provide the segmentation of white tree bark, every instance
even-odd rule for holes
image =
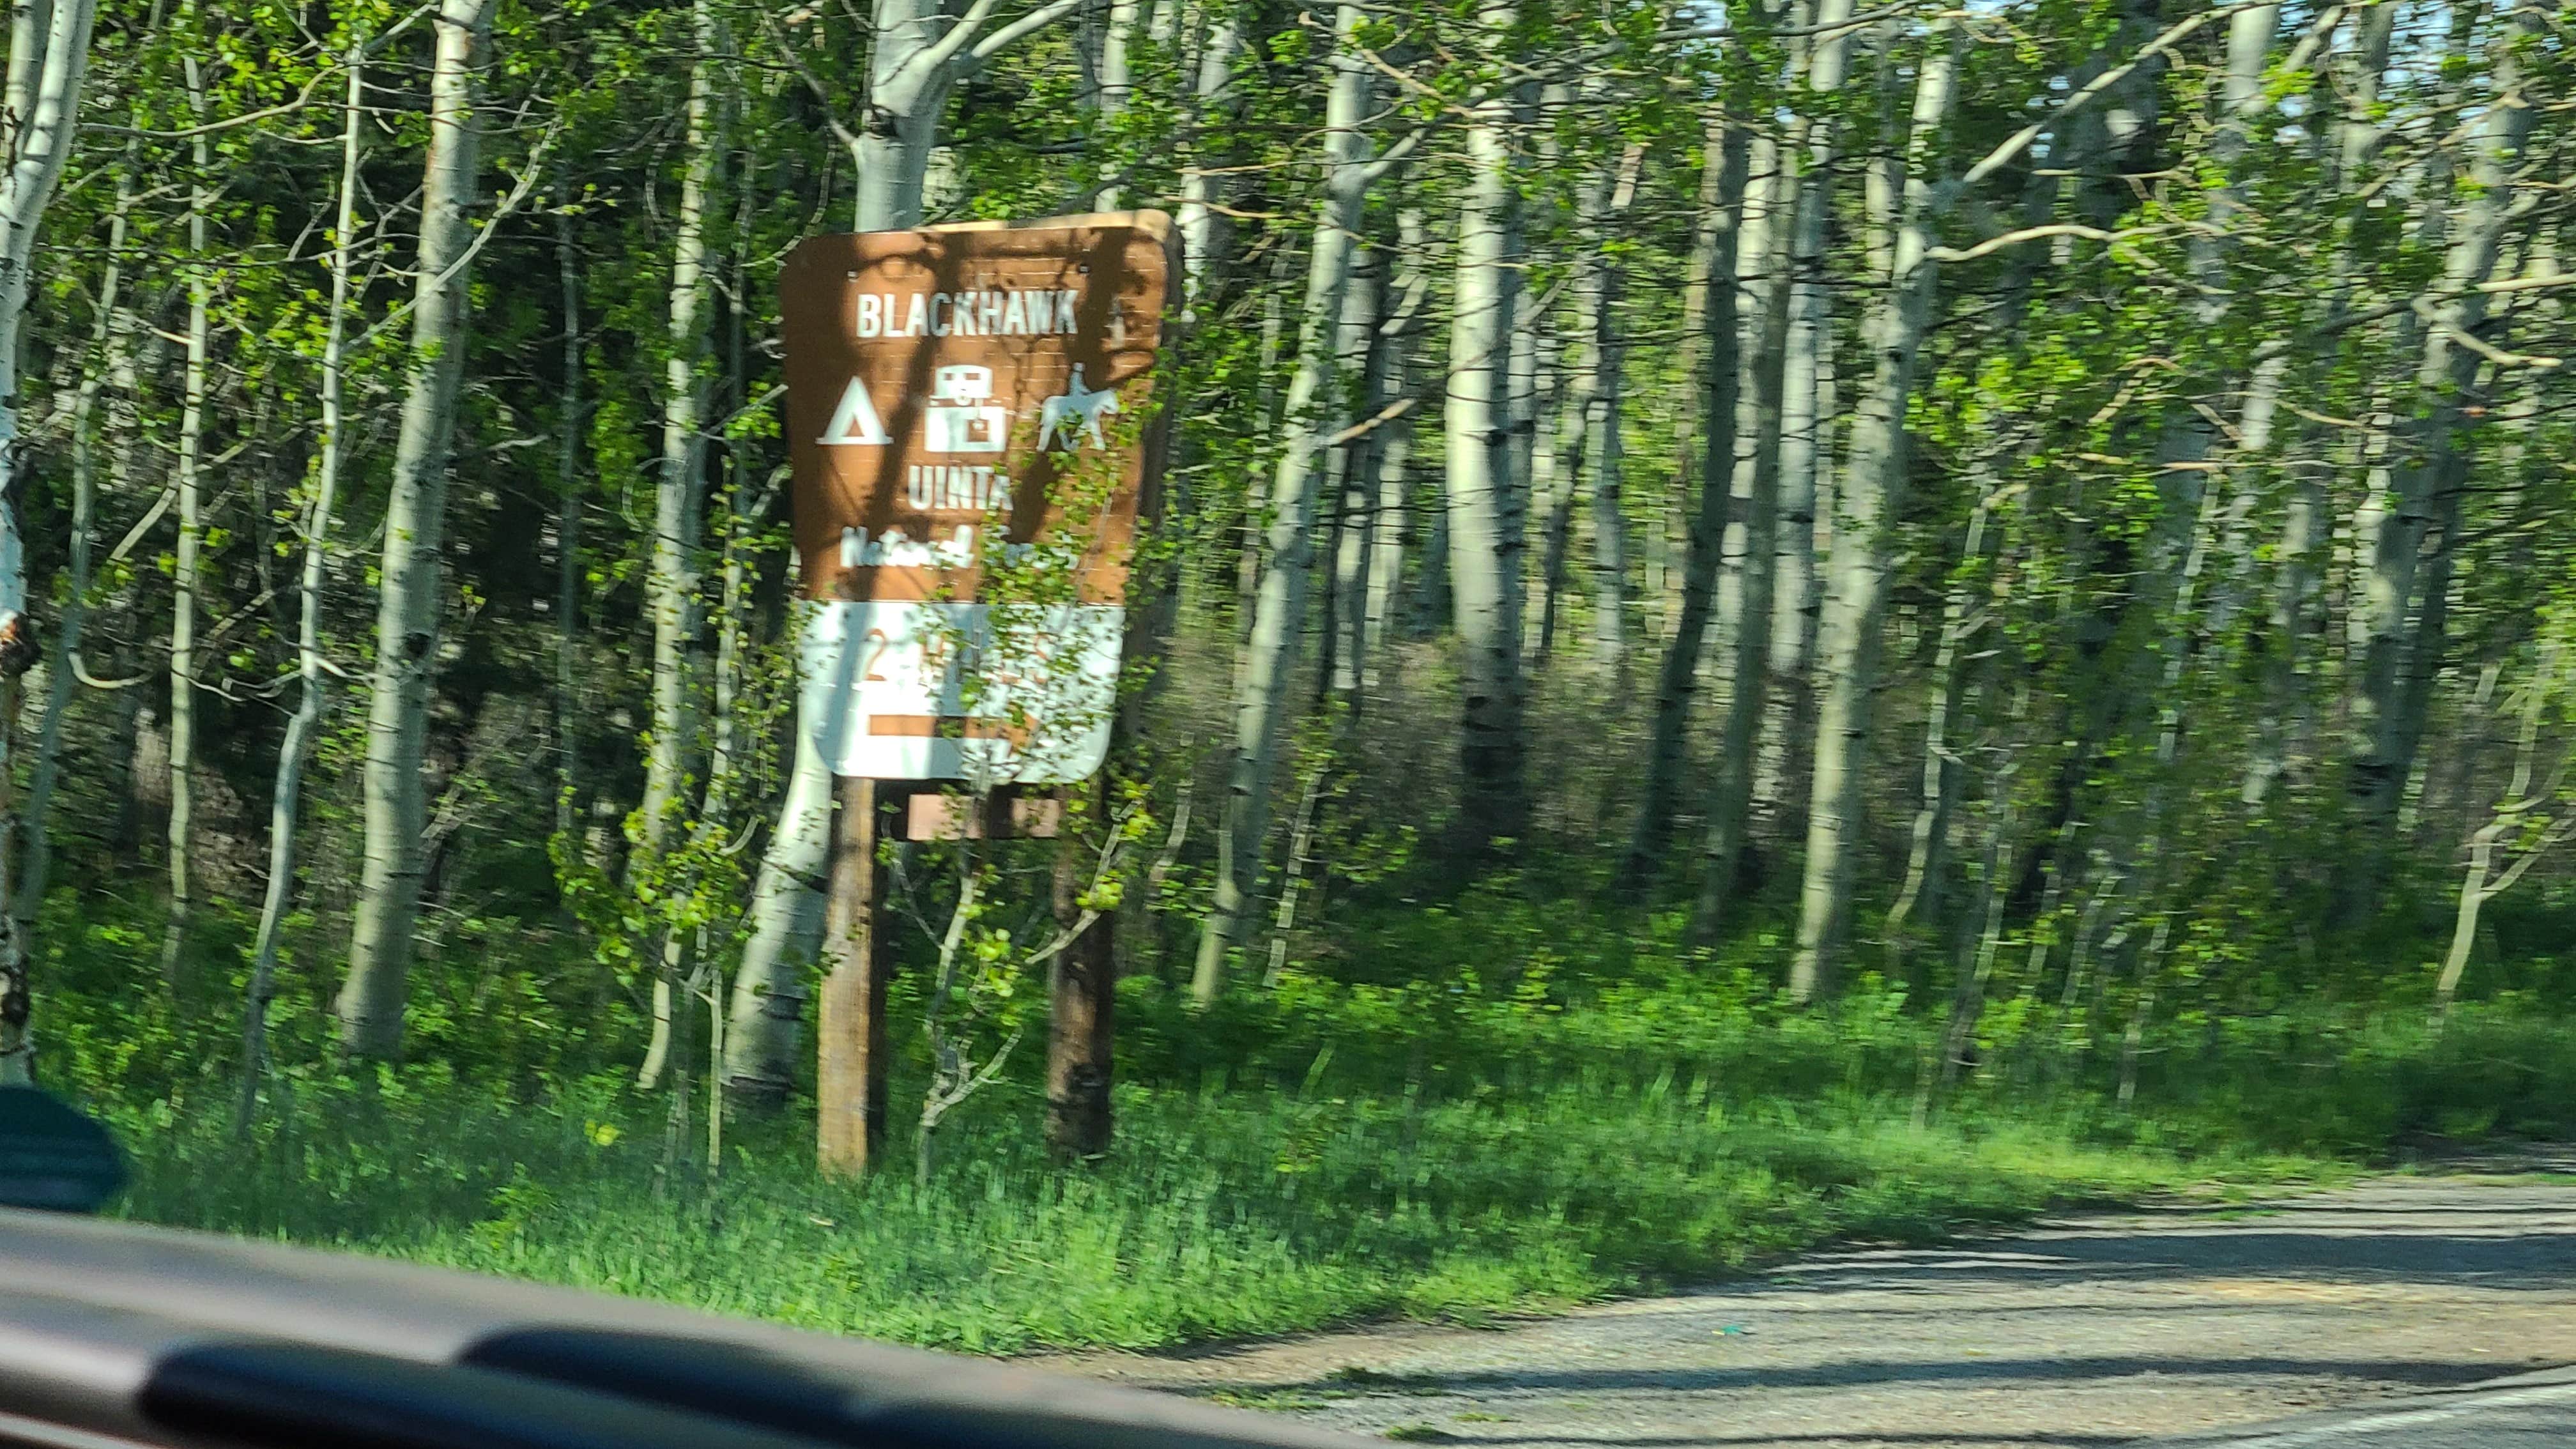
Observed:
[[[79,661],[92,589],[96,487],[96,441],[94,423],[118,334],[116,320],[123,303],[123,263],[134,196],[132,147],[119,170],[90,339],[92,358],[82,373],[71,426],[72,496],[63,609],[49,660],[45,712],[17,832],[24,851],[12,907],[20,936],[32,931],[48,885],[50,869],[49,809],[59,776],[60,749],[66,717],[78,683]]]
[[[1566,611],[1575,514],[1588,439],[1585,423],[1596,378],[1588,348],[1561,349],[1553,329],[1536,337],[1536,365],[1550,395],[1534,412],[1528,427],[1536,437],[1526,494],[1539,535],[1536,581],[1538,597],[1525,641],[1531,671],[1544,671],[1552,657],[1560,618]],[[1573,270],[1576,338],[1591,330],[1584,288],[1598,273],[1579,258]],[[1565,376],[1558,371],[1565,356],[1580,359]]]
[[[1095,110],[1098,133],[1105,133],[1126,109],[1134,89],[1132,50],[1142,8],[1138,0],[1111,0],[1102,47]],[[1097,210],[1105,212],[1120,210],[1123,198],[1115,174],[1118,157],[1105,158],[1100,169],[1104,182],[1092,201]]]
[[[322,606],[343,453],[346,324],[353,301],[353,248],[368,110],[364,87],[365,32],[362,25],[351,33],[346,52],[347,77],[340,180],[332,233],[331,284],[319,378],[319,430],[311,496],[304,524],[297,647],[299,698],[284,735],[272,791],[268,880],[254,942],[251,974],[245,990],[242,1071],[236,1110],[236,1131],[248,1130],[265,1061],[266,1016],[272,995],[283,923],[295,884],[302,779],[326,705],[325,665],[321,637]]]
[[[387,506],[363,786],[364,854],[349,969],[335,1004],[342,1043],[358,1056],[391,1057],[400,1051],[404,1005],[424,871],[425,785],[422,776],[430,686],[437,661],[443,582],[441,565],[447,473],[469,321],[470,210],[479,187],[478,78],[496,0],[441,0],[438,13],[409,363]]]
[[[166,854],[171,891],[160,968],[165,984],[176,990],[191,919],[196,757],[196,618],[204,534],[203,450],[208,383],[211,292],[208,213],[216,197],[209,138],[201,132],[193,141],[187,230],[190,258],[182,406],[174,469],[178,526],[174,560],[172,618],[169,653],[169,802]],[[207,107],[200,61],[192,54],[182,58],[190,112],[200,126],[205,123]]]
[[[2525,685],[2512,769],[2506,787],[2486,823],[2470,839],[2468,865],[2457,900],[2453,937],[2433,994],[2437,1010],[2449,1009],[2473,950],[2483,905],[2515,883],[2544,853],[2571,832],[2576,818],[2563,816],[2523,841],[2519,860],[2507,835],[2528,822],[2534,811],[2552,803],[2576,758],[2576,746],[2568,747],[2551,779],[2535,792],[2533,785],[2541,730],[2559,689],[2563,644],[2555,637],[2542,638],[2533,676]],[[2501,858],[2512,862],[2500,873],[2496,870]]]
[[[695,0],[692,9],[695,48],[686,109],[686,146],[668,297],[662,450],[646,598],[654,629],[650,735],[643,802],[643,849],[635,863],[656,862],[668,849],[683,809],[682,787],[696,752],[697,655],[702,627],[698,560],[706,478],[707,361],[712,325],[708,216],[721,175],[718,34],[710,0]],[[637,1084],[648,1091],[659,1086],[669,1059],[686,945],[672,932],[663,943],[661,968],[653,983],[651,1035]]]
[[[21,675],[33,659],[23,545],[17,518],[21,335],[37,233],[74,142],[95,0],[27,0],[13,14],[4,124],[7,173],[0,177],[0,674]],[[24,1084],[32,1079],[33,1042],[26,962],[27,940],[11,902],[0,898],[0,1084]],[[7,770],[11,731],[0,731],[0,770]],[[0,897],[12,882],[8,860],[0,857]],[[0,856],[10,842],[0,837]]]
[[[1288,676],[1302,637],[1312,565],[1322,450],[1343,422],[1339,389],[1335,387],[1336,344],[1366,190],[1394,158],[1373,160],[1365,129],[1372,76],[1353,39],[1366,14],[1356,3],[1339,6],[1324,138],[1325,172],[1311,247],[1296,362],[1285,401],[1281,453],[1269,490],[1261,572],[1238,678],[1233,755],[1220,834],[1216,889],[1193,963],[1193,999],[1204,1006],[1222,992],[1229,948],[1239,943],[1253,913],[1277,754],[1293,705]]]
[[[558,209],[555,219],[559,283],[564,323],[560,433],[557,463],[557,594],[555,604],[555,742],[557,753],[556,833],[570,845],[575,831],[581,716],[578,681],[579,621],[582,575],[581,550],[583,507],[580,484],[581,442],[585,420],[581,280],[570,212]]]
[[[1936,24],[1920,59],[1909,139],[1909,162],[1903,209],[1890,268],[1867,328],[1876,368],[1858,420],[1838,503],[1832,573],[1819,639],[1820,697],[1797,947],[1788,987],[1792,1000],[1809,1001],[1825,988],[1847,926],[1852,861],[1861,828],[1861,772],[1866,759],[1881,620],[1886,595],[1891,529],[1900,502],[1907,460],[1905,411],[1919,348],[1930,320],[1936,266],[1929,253],[1939,208],[1928,170],[1951,104],[1959,65],[1960,21],[1947,17]]]
[[[1820,560],[1833,530],[1825,421],[1830,416],[1831,310],[1826,244],[1834,207],[1833,184],[1841,131],[1838,109],[1849,66],[1849,22],[1852,0],[1818,0],[1811,14],[1821,33],[1809,44],[1796,149],[1783,157],[1796,167],[1795,203],[1789,224],[1789,298],[1780,401],[1778,501],[1773,534],[1771,645],[1767,671],[1771,695],[1761,739],[1757,792],[1778,827],[1793,822],[1799,783],[1812,755],[1816,705],[1813,673],[1823,591]]]
[[[2302,669],[2310,665],[2324,621],[2320,607],[2320,552],[2330,538],[2332,501],[2322,477],[2303,476],[2295,481],[2285,516],[2269,629],[2271,645],[2266,682],[2271,707],[2248,763],[2240,798],[2250,806],[2262,806],[2278,778],[2308,763],[2313,711],[2309,693],[2297,688]],[[2332,192],[2349,198],[2336,222],[2330,266],[2332,281],[2322,320],[2334,324],[2349,313],[2357,263],[2356,232],[2368,209],[2359,193],[2382,136],[2376,106],[2387,68],[2398,5],[2392,0],[2372,0],[2353,23],[2357,35],[2338,65],[2345,107],[2335,126]],[[2340,342],[2326,343],[2328,362]]]
[[[1662,864],[1685,768],[1687,734],[1725,543],[1734,523],[1730,494],[1739,436],[1742,354],[1739,326],[1739,257],[1748,243],[1757,257],[1767,238],[1751,234],[1746,188],[1751,145],[1748,129],[1713,107],[1704,130],[1698,229],[1705,240],[1691,282],[1700,293],[1696,319],[1705,338],[1698,346],[1701,436],[1695,470],[1698,492],[1691,516],[1680,603],[1661,664],[1644,788],[1624,874],[1626,893],[1642,898]]]
[[[1524,500],[1513,468],[1511,372],[1519,253],[1510,141],[1517,108],[1499,92],[1475,103],[1465,124],[1467,174],[1459,185],[1457,252],[1445,417],[1448,567],[1462,691],[1463,836],[1476,849],[1519,834],[1528,809],[1523,780],[1522,579]],[[1479,11],[1479,24],[1499,47],[1516,24],[1516,6],[1489,2]]]
[[[1214,172],[1212,151],[1202,142],[1193,145],[1193,164],[1184,168],[1181,199],[1175,223],[1182,237],[1186,303],[1194,308],[1206,291],[1217,250],[1217,237],[1223,218],[1214,206],[1221,184]],[[1193,119],[1204,129],[1228,109],[1227,93],[1235,65],[1243,46],[1243,29],[1230,4],[1211,24],[1198,58],[1193,98]]]
[[[642,804],[644,856],[658,856],[668,843],[690,763],[694,733],[695,652],[700,628],[698,561],[707,451],[703,434],[707,392],[706,366],[712,314],[707,230],[712,189],[721,182],[715,26],[709,0],[694,0],[693,16],[696,51],[687,92],[685,148],[668,298],[661,453],[646,598],[654,632],[650,739]]]
[[[1936,920],[1944,844],[1960,767],[1947,739],[1952,719],[1961,704],[1963,650],[1983,624],[1974,610],[1971,573],[1983,556],[1994,496],[1989,465],[1982,458],[1971,470],[1971,484],[1979,493],[1969,518],[1960,558],[1945,592],[1928,696],[1919,803],[1912,822],[1905,871],[1882,928],[1893,958],[1904,951],[1907,921],[1928,898],[1937,906],[1929,914]]]
[[[1694,939],[1712,941],[1722,927],[1749,838],[1759,734],[1771,704],[1767,672],[1775,636],[1772,626],[1778,516],[1781,409],[1788,315],[1788,237],[1792,180],[1780,147],[1769,137],[1753,140],[1735,277],[1744,303],[1738,325],[1740,355],[1734,454],[1729,463],[1729,514],[1719,554],[1715,622],[1715,654],[1729,683],[1691,924]]]
[[[2163,650],[2157,759],[2164,765],[2175,759],[2181,725],[2181,677],[2199,627],[2195,596],[2212,551],[2217,495],[2210,490],[2210,462],[2218,442],[2218,427],[2206,407],[2189,406],[2167,423],[2157,447],[2167,540],[2151,546],[2155,577],[2174,583]],[[2200,290],[2190,304],[2197,328],[2205,335],[2219,334],[2237,297],[2226,270],[2234,249],[2231,231],[2241,207],[2237,172],[2247,148],[2250,126],[2263,98],[2262,78],[2278,28],[2279,6],[2258,4],[2239,9],[2231,15],[2215,130],[2207,153],[2215,179],[2205,196],[2206,218],[2187,244],[2187,265]],[[2177,536],[2170,524],[2190,519],[2189,533]],[[2211,380],[2222,393],[2234,379],[2223,374]]]
[[[2520,46],[2531,44],[2550,18],[2537,6],[2514,10],[2493,43],[2493,95],[2466,142],[2468,183],[2457,197],[2432,195],[2424,203],[2437,210],[2457,202],[2440,283],[2417,303],[2424,321],[2412,396],[2401,411],[2392,501],[2366,568],[2366,646],[2354,713],[2358,748],[2353,764],[2352,792],[2365,820],[2383,821],[2395,815],[2422,733],[2428,682],[2441,649],[2452,550],[2439,547],[2417,577],[2428,534],[2448,539],[2456,530],[2459,473],[2466,467],[2459,436],[2472,425],[2472,392],[2483,358],[2467,342],[2486,319],[2491,299],[2481,288],[2490,278],[2517,202],[2513,184],[2533,122]]]
[[[1586,439],[1583,452],[1589,464],[1593,544],[1592,575],[1594,663],[1623,681],[1627,658],[1626,599],[1628,556],[1624,495],[1622,414],[1626,344],[1620,317],[1626,277],[1625,263],[1596,249],[1593,257],[1598,273],[1586,342],[1591,351],[1586,369],[1593,377],[1583,416]],[[1609,182],[1608,207],[1597,215],[1595,235],[1606,237],[1623,225],[1636,195],[1645,151],[1643,144],[1630,144]]]
[[[1333,575],[1333,627],[1327,641],[1332,661],[1328,686],[1356,710],[1364,703],[1361,686],[1372,636],[1368,632],[1367,603],[1377,530],[1385,523],[1376,511],[1378,439],[1374,429],[1337,444],[1338,517]],[[1337,348],[1339,365],[1350,389],[1346,413],[1364,423],[1374,418],[1383,402],[1384,349],[1377,341],[1387,296],[1384,248],[1376,247],[1357,255],[1346,290]]]
[[[852,150],[858,169],[855,224],[859,232],[919,226],[923,213],[924,185],[948,96],[955,85],[1016,41],[1092,4],[1095,0],[1051,0],[1008,24],[992,25],[997,0],[976,0],[961,14],[951,17],[946,0],[875,0],[867,113]]]
[[[752,930],[732,987],[726,1034],[726,1085],[731,1094],[749,1101],[774,1102],[783,1099],[793,1087],[806,992],[802,965],[817,951],[823,931],[823,870],[830,844],[833,778],[807,729],[795,730],[793,764],[774,833],[756,871],[748,915]]]
[[[1413,411],[1390,418],[1379,431],[1372,463],[1374,530],[1366,593],[1364,634],[1368,647],[1359,660],[1362,688],[1373,688],[1378,683],[1377,660],[1396,622],[1396,602],[1403,572],[1408,495],[1407,486],[1414,439]],[[1429,302],[1431,275],[1423,254],[1429,245],[1425,217],[1417,206],[1399,211],[1392,284],[1398,300],[1379,328],[1375,354],[1380,373],[1376,391],[1383,398],[1400,399],[1408,389],[1415,345]]]

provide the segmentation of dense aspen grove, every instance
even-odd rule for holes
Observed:
[[[1211,1014],[1321,978],[1548,998],[1547,959],[1624,937],[1794,1013],[1895,990],[1939,1044],[1921,1069],[1945,1091],[2032,1030],[2137,1071],[2137,1053],[2322,999],[2405,1005],[2546,990],[2576,904],[2576,10],[2560,0],[2016,0],[1959,7],[1866,0],[1038,0],[11,0],[0,211],[0,638],[9,659],[0,1073],[103,1080],[139,1052],[245,1123],[317,1062],[496,1060],[494,1041],[571,1042],[643,1090],[752,1108],[807,1091],[832,784],[794,724],[798,581],[789,543],[776,275],[787,250],[815,233],[1148,208],[1172,214],[1186,273],[1168,360],[1169,472],[1138,592],[1163,622],[1110,781],[1069,842],[904,849],[906,1011],[928,1015],[935,1099],[1000,1076],[1045,1003],[1044,921],[1073,850],[1117,858],[1092,891],[1131,986]],[[1441,935],[1345,929],[1432,907],[1531,919],[1512,959],[1443,958]]]

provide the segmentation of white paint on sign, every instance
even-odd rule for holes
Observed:
[[[1111,605],[1061,605],[1006,612],[999,621],[989,605],[912,601],[834,601],[813,605],[802,644],[802,724],[835,774],[883,779],[957,779],[985,785],[1069,783],[1087,778],[1102,766],[1109,744],[1125,610]],[[893,534],[860,548],[895,548],[899,535]],[[844,532],[845,556],[862,530]]]
[[[1013,505],[1011,478],[992,465],[908,464],[906,495],[908,505],[918,511],[998,511],[1007,516]]]
[[[818,440],[822,445],[882,445],[891,441],[862,378],[853,376],[849,381],[830,419]]]
[[[1006,445],[1009,427],[1009,412],[990,403],[992,370],[977,365],[950,365],[936,370],[933,390],[924,412],[924,448],[930,452],[1001,452]]]
[[[1037,446],[1042,452],[1059,436],[1068,449],[1078,449],[1085,433],[1093,446],[1106,446],[1101,424],[1101,416],[1121,411],[1115,388],[1090,389],[1086,386],[1081,364],[1073,365],[1067,391],[1042,401]]]
[[[853,332],[857,338],[1040,335],[1071,335],[1078,331],[1078,290],[975,289],[956,292],[896,293],[864,292],[857,294]]]

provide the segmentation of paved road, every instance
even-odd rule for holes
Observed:
[[[1395,1325],[1180,1356],[1091,1355],[1057,1363],[1096,1376],[1278,1410],[1361,1432],[1474,1446],[1579,1446],[1583,1449],[2097,1446],[2250,1425],[2576,1363],[2576,1172],[2561,1170],[2384,1178],[2344,1190],[2227,1212],[2176,1208],[2053,1220],[2026,1232],[1934,1250],[1852,1250],[1796,1260],[1758,1280],[1680,1296],[1616,1303],[1493,1332]],[[2481,1410],[2356,1430],[2315,1423],[2281,1432],[2345,1435],[2264,1441],[2328,1446],[2575,1443],[2576,1389],[2541,1385]]]

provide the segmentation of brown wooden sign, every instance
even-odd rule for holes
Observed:
[[[1156,211],[811,238],[794,251],[781,273],[789,439],[795,486],[795,532],[808,594],[818,599],[971,599],[976,531],[1006,520],[1012,541],[1026,542],[1065,517],[1060,484],[1107,454],[1117,473],[1105,505],[1082,522],[1093,543],[1080,575],[1084,602],[1121,602],[1154,429],[1143,427],[1173,274],[1169,218]]]
[[[823,604],[806,633],[804,717],[835,773],[881,779],[987,778],[1000,783],[1056,783],[1086,777],[1104,755],[1131,553],[1159,461],[1153,371],[1175,275],[1169,218],[1156,211],[811,238],[790,255],[781,278],[795,533],[807,595]],[[1072,574],[1022,655],[1041,683],[966,686],[955,657],[988,635],[986,576],[1001,557]]]

